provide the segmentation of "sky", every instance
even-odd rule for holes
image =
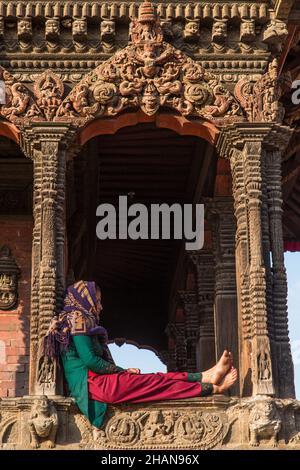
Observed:
[[[285,263],[287,272],[288,284],[288,302],[289,324],[291,346],[293,358],[295,375],[296,395],[299,400],[300,398],[300,317],[299,313],[300,301],[300,253],[285,253]]]
[[[297,398],[300,399],[300,317],[299,313],[300,299],[300,253],[285,253],[285,262],[287,271],[288,285],[288,302],[289,324],[291,346],[294,364],[296,391]],[[110,344],[109,346],[113,357],[117,365],[124,368],[135,367],[141,369],[141,373],[162,372],[167,372],[166,367],[151,350],[139,349],[132,345],[126,344],[120,347],[115,344]]]

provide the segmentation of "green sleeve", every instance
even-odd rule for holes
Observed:
[[[77,336],[73,336],[73,341],[76,348],[78,354],[80,358],[88,369],[95,373],[100,374],[106,374],[119,372],[127,370],[110,363],[95,354],[91,338],[85,335],[81,335]]]

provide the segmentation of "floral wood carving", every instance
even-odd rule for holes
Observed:
[[[13,76],[3,69],[0,69],[0,78],[5,84],[5,98],[6,103],[0,107],[0,115],[10,121],[18,125],[34,121],[52,121],[62,101],[64,90],[64,85],[60,78],[55,74],[50,71],[45,72],[39,76],[35,83],[33,93],[21,83],[15,81]]]
[[[30,96],[29,92],[26,87],[22,84],[15,81],[12,75],[4,69],[0,67],[0,79],[4,82],[5,90],[5,104],[0,106],[0,115],[11,122],[16,122],[19,120],[20,116],[24,116],[28,106],[30,100]]]
[[[140,5],[138,19],[133,19],[131,27],[131,35],[132,43],[90,73],[74,88],[61,105],[54,120],[66,121],[70,119],[78,125],[82,125],[95,117],[114,116],[126,109],[139,107],[149,116],[154,115],[161,107],[170,108],[186,116],[201,117],[222,124],[242,119],[242,110],[234,96],[223,86],[216,77],[208,72],[200,65],[169,44],[163,42],[163,35],[160,22],[155,13],[152,4],[146,1]]]
[[[96,443],[101,448],[106,449],[115,448],[147,448],[152,446],[157,449],[166,447],[179,449],[183,448],[210,449],[222,443],[228,432],[233,421],[224,411],[218,414],[211,410],[208,413],[200,411],[195,412],[174,410],[138,410],[131,412],[126,412],[117,413],[108,420],[104,429],[99,431]]]
[[[247,115],[249,122],[274,122],[281,123],[284,116],[284,110],[283,106],[279,101],[282,95],[282,84],[278,76],[278,63],[275,58],[269,65],[267,73],[262,76],[257,82],[253,83],[246,79],[243,79],[238,82],[235,88],[235,96],[245,111]]]
[[[283,107],[279,101],[282,94],[282,85],[278,77],[278,67],[276,59],[271,63],[268,70],[255,84],[244,78],[237,83],[234,94],[220,82],[219,78],[203,68],[200,64],[169,44],[163,41],[162,25],[151,3],[146,0],[140,5],[138,18],[132,20],[130,31],[131,43],[84,77],[63,101],[64,86],[60,78],[50,71],[44,72],[35,83],[33,93],[4,70],[0,68],[0,77],[6,84],[6,104],[0,106],[0,115],[19,126],[35,121],[51,121],[70,122],[79,128],[97,117],[112,117],[126,110],[141,108],[144,113],[150,116],[155,114],[159,109],[169,109],[190,118],[201,118],[212,122],[218,127],[239,121],[258,122],[282,122],[284,113]]]

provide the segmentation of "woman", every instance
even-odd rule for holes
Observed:
[[[189,398],[208,395],[218,393],[222,393],[234,384],[237,379],[237,370],[233,368],[231,354],[225,351],[216,366],[202,373],[175,372],[143,374],[136,368],[123,369],[115,364],[107,345],[108,338],[106,329],[100,325],[100,314],[102,310],[100,289],[94,282],[80,281],[68,288],[64,302],[64,308],[60,315],[52,320],[44,342],[45,355],[55,357],[61,356],[64,371],[70,392],[82,413],[89,418],[90,422],[96,427],[100,427],[103,423],[108,403],[115,403],[128,402],[134,403],[150,401]]]

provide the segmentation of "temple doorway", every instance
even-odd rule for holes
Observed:
[[[108,329],[110,338],[127,338],[135,341],[139,344],[149,346],[161,354],[168,349],[168,340],[165,330],[169,320],[175,315],[176,305],[176,291],[185,287],[187,268],[183,253],[183,242],[179,240],[99,240],[96,236],[96,209],[99,204],[106,202],[117,206],[119,195],[127,195],[131,203],[141,203],[147,206],[153,203],[166,203],[170,205],[174,203],[201,203],[203,198],[212,197],[217,168],[217,157],[213,147],[207,142],[195,136],[182,136],[171,130],[157,127],[150,122],[122,128],[115,135],[102,135],[93,138],[86,143],[79,154],[68,164],[67,175],[68,200],[67,213],[68,263],[69,281],[81,279],[93,279],[101,286],[103,297],[103,325]]]

